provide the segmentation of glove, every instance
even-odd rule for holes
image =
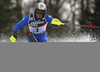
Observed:
[[[51,24],[58,25],[64,25],[66,23],[63,23],[59,20],[56,18],[54,18],[51,23]]]
[[[16,42],[17,38],[17,34],[18,36],[17,32],[14,32],[12,36],[10,38],[11,43],[12,42]]]
[[[59,20],[56,18],[54,18],[51,23],[51,24],[58,25],[65,25],[74,26],[74,24],[64,23],[63,23]]]

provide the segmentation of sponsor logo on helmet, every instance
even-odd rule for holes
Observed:
[[[44,6],[42,5],[40,5],[40,8],[44,8]]]

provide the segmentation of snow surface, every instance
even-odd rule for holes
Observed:
[[[61,38],[55,37],[54,38],[48,37],[49,42],[96,42],[98,40],[94,40],[90,35],[81,35],[77,37],[65,37]],[[0,42],[10,42],[9,37],[5,36],[3,36],[0,38]],[[28,41],[24,38],[19,38],[18,37],[17,42],[26,42]]]

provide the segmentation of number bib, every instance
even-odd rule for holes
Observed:
[[[30,32],[34,33],[35,34],[40,34],[45,32],[46,31],[47,23],[45,19],[46,18],[43,18],[38,21],[36,21],[33,14],[30,14],[29,23],[28,24]]]

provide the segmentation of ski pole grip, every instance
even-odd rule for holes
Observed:
[[[74,24],[65,23],[65,25],[72,26],[74,26]]]

